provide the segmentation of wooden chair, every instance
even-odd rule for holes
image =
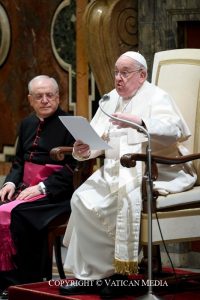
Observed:
[[[192,154],[177,158],[161,157],[152,155],[152,171],[154,179],[156,181],[158,169],[156,163],[169,164],[177,164],[192,161],[196,170],[198,177],[197,184],[190,190],[175,194],[170,194],[166,196],[159,195],[153,191],[152,216],[152,242],[155,247],[157,253],[159,249],[159,245],[163,243],[163,239],[167,243],[200,240],[200,169],[199,165],[200,153],[200,49],[180,49],[176,50],[172,50],[155,53],[152,76],[152,83],[156,84],[171,94],[175,100],[190,129],[192,136],[189,141],[185,142],[185,145]],[[147,197],[145,187],[145,182],[146,178],[144,173],[142,194],[143,196],[143,208],[141,220],[141,241],[142,245],[147,245],[148,241],[148,233]],[[121,162],[123,166],[132,167],[139,161],[143,161],[146,165],[147,161],[147,154],[135,154],[131,153],[121,157]],[[162,267],[160,262],[159,269]]]
[[[55,255],[55,259],[58,272],[61,279],[65,279],[66,278],[65,273],[63,268],[62,257],[61,246],[62,248],[62,237],[64,234],[68,223],[69,217],[65,212],[54,219],[48,226],[48,265],[47,276],[47,280],[49,280],[52,278],[53,264],[53,251]]]

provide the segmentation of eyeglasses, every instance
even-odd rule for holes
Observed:
[[[44,96],[49,100],[51,100],[56,96],[57,92],[56,93],[52,93],[48,92],[50,93],[39,93],[35,94],[33,93],[31,94],[35,100],[40,101],[44,98]]]
[[[114,75],[116,78],[119,74],[121,76],[119,77],[128,78],[131,73],[135,73],[141,70],[142,69],[136,69],[138,70],[126,71],[121,71],[121,72],[117,70],[114,71]]]

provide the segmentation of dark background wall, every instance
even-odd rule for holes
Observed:
[[[164,1],[160,0],[144,0],[142,1],[138,1],[138,25],[139,47],[147,59],[149,64],[150,70],[152,66],[154,53],[160,51],[171,49],[184,48],[200,48],[200,0],[168,0]]]

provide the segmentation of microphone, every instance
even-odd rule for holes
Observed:
[[[99,107],[104,114],[108,116],[108,117],[112,119],[113,118],[115,117],[113,117],[109,114],[103,109],[101,103],[102,105],[102,102],[110,100],[110,96],[108,94],[104,94],[100,100],[99,103]]]
[[[111,97],[107,94],[104,94],[102,98],[103,101],[108,101],[110,98]]]
[[[114,119],[113,120],[122,122],[128,125],[132,128],[138,130],[140,132],[142,132],[148,136],[149,133],[148,132],[143,126],[136,124],[138,123],[131,122],[127,120],[115,117],[109,114],[103,109],[102,104],[104,102],[110,100],[110,95],[106,94],[105,93],[102,97],[102,99],[100,99],[99,103],[99,107],[103,113],[109,117],[110,119]]]

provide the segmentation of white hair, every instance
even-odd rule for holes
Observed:
[[[32,91],[32,89],[33,83],[40,80],[47,79],[51,81],[53,86],[54,86],[56,92],[59,92],[59,87],[57,81],[52,77],[47,76],[49,75],[41,75],[34,77],[28,84],[28,90],[30,95]]]

